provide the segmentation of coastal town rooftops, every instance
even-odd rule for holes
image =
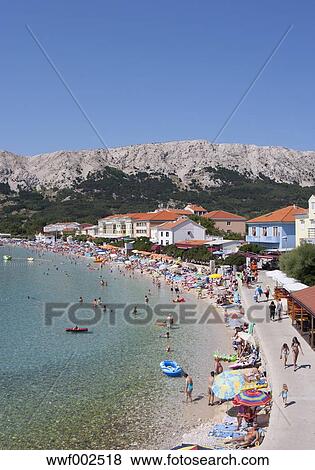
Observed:
[[[296,215],[307,214],[307,209],[294,205],[290,205],[290,206],[283,208],[277,210],[261,216],[248,220],[248,223],[262,223],[275,222],[290,223],[295,222]]]
[[[213,211],[206,213],[203,217],[215,220],[227,220],[244,221],[247,219],[246,218],[240,215],[221,210],[215,210]]]
[[[304,308],[310,312],[314,317],[315,315],[315,286],[311,286],[313,287],[308,287],[297,292],[295,292],[291,293],[291,297],[296,301]]]
[[[152,212],[136,213],[117,214],[102,218],[101,220],[109,220],[107,221],[118,219],[127,219],[147,221],[155,221],[159,222],[176,220],[180,215],[190,215],[191,213],[190,211],[186,210],[168,209],[160,210]]]

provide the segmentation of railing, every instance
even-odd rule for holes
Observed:
[[[279,243],[280,241],[280,235],[276,236],[257,236],[248,235],[246,236],[246,240],[247,242],[251,242],[274,243]]]

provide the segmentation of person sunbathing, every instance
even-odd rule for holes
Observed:
[[[236,448],[244,448],[255,445],[256,442],[259,442],[259,438],[258,427],[257,425],[252,426],[254,427],[249,428],[246,435],[241,437],[231,439],[227,441],[224,442],[229,443],[235,443],[237,444]]]
[[[259,440],[258,426],[255,424],[253,427],[248,429],[246,436],[236,437],[232,439],[225,441],[226,444],[234,443],[238,444],[235,446],[238,448],[243,448],[243,449],[250,446],[254,446]]]

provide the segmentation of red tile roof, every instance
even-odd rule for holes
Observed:
[[[313,286],[301,290],[297,292],[291,293],[291,297],[299,303],[299,304],[310,312],[312,312],[313,316],[315,316],[315,286]]]
[[[185,217],[181,217],[174,221],[166,222],[157,227],[162,230],[169,229],[171,229],[179,225],[188,220],[188,221],[192,222],[189,218]]]
[[[84,224],[80,224],[80,229],[86,229],[90,227],[91,227],[95,226],[92,224],[82,223]]]
[[[250,223],[254,223],[259,222],[257,223],[279,222],[289,223],[295,221],[295,215],[305,214],[308,212],[307,209],[299,207],[295,205],[292,205],[287,207],[279,209],[270,213],[257,217],[248,221]]]
[[[193,239],[195,240],[185,240],[176,242],[175,245],[178,247],[182,247],[189,248],[197,246],[207,245],[210,242],[206,240],[197,240]]]
[[[108,220],[120,218],[130,218],[135,220],[154,221],[160,222],[167,221],[172,221],[177,219],[181,215],[191,215],[191,212],[187,210],[169,209],[159,210],[161,211],[149,212],[134,213],[116,214],[112,215],[102,218]]]
[[[195,211],[199,211],[206,212],[206,209],[201,206],[194,204],[189,204],[185,207],[189,207],[191,210]]]
[[[203,217],[215,220],[225,220],[240,221],[244,221],[247,219],[246,218],[237,214],[236,214],[221,210],[215,210],[205,214]]]

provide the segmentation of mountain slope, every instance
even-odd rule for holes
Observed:
[[[21,157],[8,152],[0,152],[0,232],[27,235],[32,234],[47,223],[63,220],[72,220],[95,223],[99,217],[114,213],[153,210],[158,206],[183,207],[189,202],[199,203],[209,210],[222,209],[252,217],[294,203],[306,207],[308,198],[315,192],[315,152],[294,152],[288,149],[222,144],[212,146],[208,142],[195,141],[191,142],[173,142],[162,144],[149,144],[115,149],[72,152],[58,152],[30,157]]]
[[[0,152],[0,182],[8,184],[15,191],[19,186],[28,189],[58,189],[70,187],[77,182],[83,181],[89,176],[99,171],[105,170],[108,166],[116,168],[128,174],[135,174],[144,171],[148,173],[170,175],[179,187],[188,189],[196,181],[199,187],[205,188],[219,185],[220,181],[212,178],[212,174],[209,170],[219,167],[235,171],[251,179],[257,179],[262,175],[276,182],[296,183],[302,186],[310,186],[315,185],[315,152],[309,151],[297,151],[279,147],[259,147],[254,145],[232,144],[212,144],[206,141],[184,141],[153,144],[143,144],[111,149],[107,151],[106,149],[74,151],[62,151],[25,158],[8,152]]]

